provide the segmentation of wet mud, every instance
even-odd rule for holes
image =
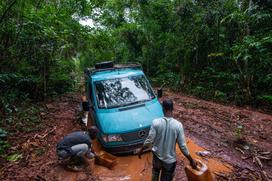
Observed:
[[[147,152],[145,152],[140,160],[137,155],[123,156],[118,156],[118,164],[111,170],[101,166],[95,165],[94,173],[100,181],[101,180],[110,181],[121,180],[142,181],[146,181],[151,180],[152,164],[152,152]],[[194,152],[206,150],[198,146],[193,141],[188,138],[187,143],[188,148],[191,153],[193,158],[201,160],[203,163],[207,164],[211,172],[222,172],[227,173],[232,171],[232,167],[226,163],[222,163],[218,160],[211,158],[207,159],[203,159]],[[189,164],[185,157],[182,154],[177,146],[176,151],[177,149],[177,159],[181,162],[185,162],[186,165]],[[95,143],[95,149],[100,151],[99,143]],[[182,171],[182,175],[185,179],[184,171]],[[175,174],[181,174],[180,172]]]
[[[151,180],[152,164],[152,152],[147,152],[145,152],[140,160],[137,155],[119,156],[117,158],[117,165],[110,169],[98,165],[94,165],[93,173],[97,180],[106,181],[128,181],[126,180],[135,181],[146,181]],[[200,160],[207,165],[212,173],[219,172],[228,173],[232,171],[232,167],[226,163],[223,163],[216,159],[210,158],[204,159],[197,155],[196,152],[206,150],[198,146],[193,141],[188,138],[187,143],[188,148],[191,153],[193,158]],[[177,145],[177,158],[179,162],[183,162],[185,165],[189,164],[185,157],[182,154]],[[56,173],[58,179],[63,180],[67,179],[67,175],[63,175],[63,170]],[[183,180],[186,180],[185,173],[183,169],[182,172],[175,173],[176,175],[183,178]],[[94,145],[94,149],[98,152],[102,149],[99,143],[95,142]],[[68,178],[73,178],[77,177],[82,173],[78,173],[73,176],[72,177],[70,172]],[[61,175],[57,174],[60,173]]]
[[[272,140],[272,116],[246,108],[242,108],[222,105],[177,94],[170,92],[166,92],[165,96],[173,99],[175,103],[174,117],[182,122],[186,135],[188,148],[193,157],[199,159],[208,166],[216,180],[271,180],[272,166],[271,160]],[[114,181],[130,180],[134,181],[150,181],[152,165],[152,156],[150,152],[144,153],[141,160],[136,155],[124,156],[118,156],[118,163],[112,170],[95,164],[94,168],[88,167],[82,172],[76,172],[66,171],[57,161],[55,149],[57,142],[65,135],[73,131],[82,129],[78,124],[76,110],[78,107],[80,96],[75,94],[61,97],[55,101],[48,102],[48,112],[42,116],[46,126],[44,130],[27,134],[11,137],[13,149],[23,154],[23,158],[19,161],[15,162],[8,162],[2,159],[0,161],[0,180],[18,180],[22,181],[26,180],[83,181],[93,180]],[[187,160],[182,154],[177,146],[177,164],[174,181],[187,181],[183,167],[189,164]],[[238,125],[242,125],[242,130],[240,135],[241,141],[237,141],[237,136],[236,129]],[[98,142],[94,143],[96,151],[102,150]],[[198,154],[206,150],[208,154],[200,155]],[[260,160],[262,167],[259,164]]]
[[[248,107],[227,106],[212,102],[198,99],[174,93],[170,91],[166,91],[164,96],[174,100],[174,117],[182,122],[187,136],[196,143],[210,152],[212,157],[217,159],[232,166],[233,170],[230,174],[216,172],[216,180],[272,180],[272,119],[272,115],[263,113]]]

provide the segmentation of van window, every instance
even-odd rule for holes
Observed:
[[[155,96],[151,88],[144,75],[138,75],[140,76],[135,76],[120,78],[106,80],[98,81],[95,82],[96,96],[97,101],[99,109],[100,108],[114,108],[129,105],[140,103],[153,99]]]

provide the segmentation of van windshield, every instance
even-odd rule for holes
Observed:
[[[153,99],[155,96],[151,88],[144,75],[138,75],[140,76],[135,76],[120,78],[106,80],[98,81],[95,82],[96,93],[96,97],[99,109],[100,108],[113,108],[130,105],[144,102]]]

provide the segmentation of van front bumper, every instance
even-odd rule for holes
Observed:
[[[113,154],[137,154],[139,150],[143,145],[143,142],[138,142],[136,143],[126,144],[111,146],[103,145],[102,143],[102,147],[107,151]]]

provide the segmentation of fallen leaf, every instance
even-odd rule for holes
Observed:
[[[22,154],[16,153],[11,155],[10,155],[6,157],[7,160],[13,162],[15,162],[23,158]]]

